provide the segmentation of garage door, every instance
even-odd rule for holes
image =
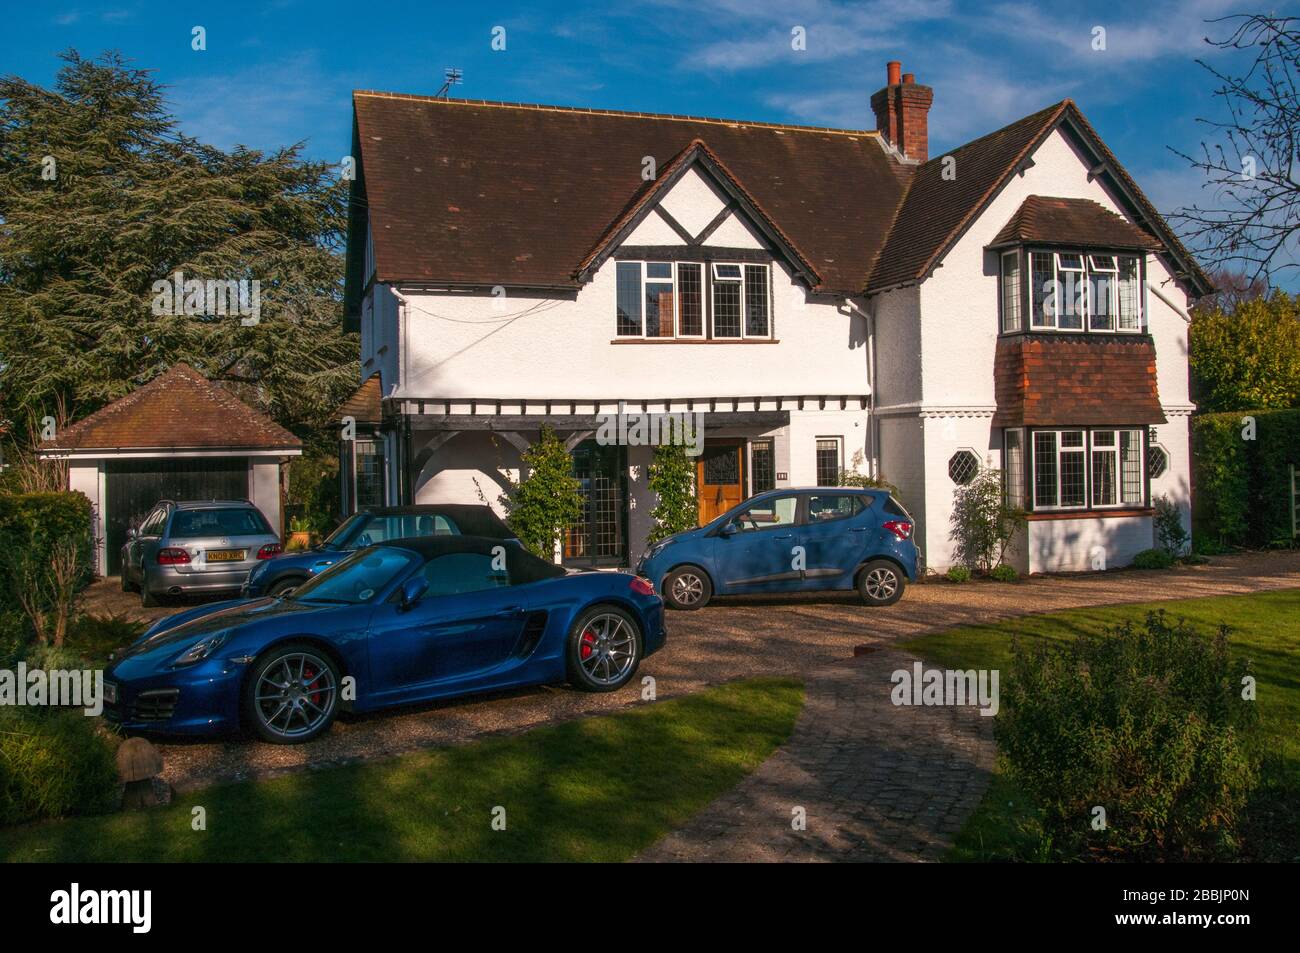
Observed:
[[[120,573],[120,551],[125,541],[128,527],[137,526],[159,500],[189,501],[219,499],[247,499],[250,494],[247,457],[228,458],[183,458],[130,461],[107,461],[105,531],[109,575]]]

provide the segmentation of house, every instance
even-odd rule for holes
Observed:
[[[37,447],[40,458],[67,462],[69,490],[84,492],[93,505],[97,563],[102,576],[120,573],[120,553],[128,529],[137,525],[159,500],[247,499],[259,508],[282,537],[282,465],[302,452],[301,440],[185,363],[178,363],[139,388],[67,427]]]
[[[1187,307],[1210,287],[1204,274],[1072,101],[1058,103],[942,155],[929,156],[928,115],[934,92],[890,62],[885,86],[871,98],[877,129],[854,130],[357,92],[344,318],[360,331],[368,417],[364,447],[345,448],[355,481],[388,502],[495,501],[544,425],[564,438],[589,505],[563,543],[564,562],[595,565],[633,564],[644,546],[654,500],[645,483],[652,447],[598,439],[611,414],[702,414],[703,444],[695,467],[702,522],[764,488],[836,484],[847,470],[891,481],[916,520],[918,542],[931,569],[950,565],[953,492],[984,466],[1004,469],[1007,494],[1033,512],[1015,559],[1023,572],[1121,566],[1153,542],[1152,503],[1167,494],[1189,519]]]

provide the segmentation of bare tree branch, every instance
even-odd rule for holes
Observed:
[[[1197,119],[1211,134],[1195,154],[1171,150],[1205,175],[1209,200],[1178,209],[1170,219],[1198,253],[1219,267],[1243,272],[1249,279],[1272,283],[1275,276],[1300,266],[1296,259],[1300,228],[1300,181],[1296,164],[1300,128],[1300,18],[1257,14],[1232,16],[1210,21],[1231,30],[1225,39],[1206,41],[1222,51],[1254,51],[1254,60],[1246,70],[1236,75],[1202,60],[1197,61],[1218,83],[1213,95],[1226,107],[1226,119]]]

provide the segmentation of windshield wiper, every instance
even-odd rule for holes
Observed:
[[[295,596],[294,601],[309,602],[317,602],[326,604],[349,605],[357,604],[348,600],[324,597],[313,597],[309,594],[304,597]]]

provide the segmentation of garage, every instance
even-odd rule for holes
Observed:
[[[301,453],[301,443],[295,436],[189,366],[180,363],[132,393],[68,427],[38,448],[42,458],[67,462],[69,489],[84,493],[94,505],[98,574],[115,576],[120,570],[120,551],[128,533],[159,500],[247,499],[255,504],[283,539],[282,502],[285,485],[284,463]]]
[[[106,513],[112,516],[105,521],[107,575],[117,575],[120,570],[120,551],[126,540],[126,529],[137,526],[159,500],[251,499],[247,458],[238,457],[217,458],[119,459],[108,460],[105,465]]]

